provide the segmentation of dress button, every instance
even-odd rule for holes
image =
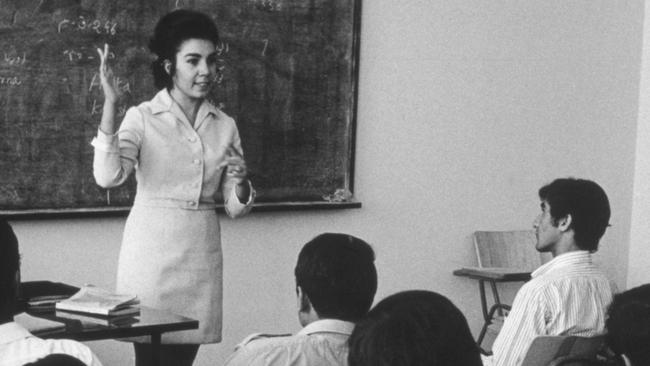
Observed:
[[[188,205],[191,206],[195,206],[196,204],[196,202],[192,201],[188,201]]]
[[[194,137],[189,137],[187,140],[190,142],[195,142],[196,140],[196,138]]]
[[[200,162],[199,159],[195,159],[194,158],[193,163],[197,165],[201,163]]]

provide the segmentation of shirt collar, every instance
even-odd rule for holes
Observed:
[[[321,333],[325,332],[332,333],[337,333],[349,336],[354,328],[354,323],[346,321],[335,319],[322,319],[313,322],[304,327],[298,334],[301,335],[310,335],[316,333]]]
[[[151,101],[151,110],[153,114],[171,111],[174,104],[173,100],[167,89],[163,88],[157,93]],[[213,104],[206,100],[204,100],[199,110],[197,116],[201,116],[207,114],[205,113],[210,113],[214,115],[218,115],[218,110]]]
[[[574,266],[582,264],[591,264],[592,262],[591,253],[588,251],[581,250],[579,251],[573,251],[561,254],[555,257],[551,260],[538,268],[533,272],[532,271],[531,277],[534,278],[542,275],[559,268],[569,266]]]
[[[19,324],[15,322],[8,322],[10,323],[0,324],[0,344],[7,344],[15,341],[33,336],[29,331]]]

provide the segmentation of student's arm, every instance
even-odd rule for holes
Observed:
[[[520,366],[530,345],[535,337],[546,334],[546,317],[548,304],[543,292],[536,286],[530,286],[532,283],[527,283],[520,290],[516,296],[511,309],[492,347],[493,355],[491,364],[494,366]]]

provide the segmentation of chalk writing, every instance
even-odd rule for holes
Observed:
[[[259,10],[268,12],[279,11],[281,7],[281,2],[278,0],[253,0],[254,2],[255,7]]]
[[[64,30],[93,32],[99,34],[115,35],[117,32],[117,22],[108,20],[103,21],[96,19],[87,19],[83,16],[80,16],[76,19],[72,20],[68,19],[64,19],[58,23],[58,33],[62,33]]]
[[[26,54],[23,52],[22,56],[12,56],[8,54],[5,51],[3,59],[4,63],[10,66],[17,66],[24,65],[26,61]]]
[[[22,84],[22,80],[19,77],[15,76],[11,76],[7,77],[3,76],[0,76],[0,85],[17,86]]]
[[[94,52],[89,54],[83,51],[85,50],[67,49],[63,51],[63,55],[72,63],[75,63],[83,61],[88,61],[93,60],[98,58]],[[110,50],[106,58],[111,59],[115,59],[116,55]]]
[[[264,45],[262,52],[262,56],[266,56],[266,51],[268,47],[269,41],[268,39],[264,39],[263,41]]]

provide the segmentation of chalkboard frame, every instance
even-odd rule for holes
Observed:
[[[351,95],[352,93],[350,116],[348,151],[348,166],[345,185],[352,196],[341,201],[291,201],[254,203],[253,212],[291,211],[304,210],[331,210],[357,208],[361,208],[361,202],[356,201],[353,194],[354,190],[356,136],[358,97],[361,20],[361,0],[353,0],[353,20],[351,42],[352,57],[350,66],[352,75]],[[0,208],[0,217],[12,220],[24,220],[90,218],[113,217],[126,217],[130,211],[131,206],[100,206],[96,207],[73,208],[69,207],[59,208],[46,208],[11,210]],[[217,211],[223,213],[224,211],[223,205],[217,205]]]

